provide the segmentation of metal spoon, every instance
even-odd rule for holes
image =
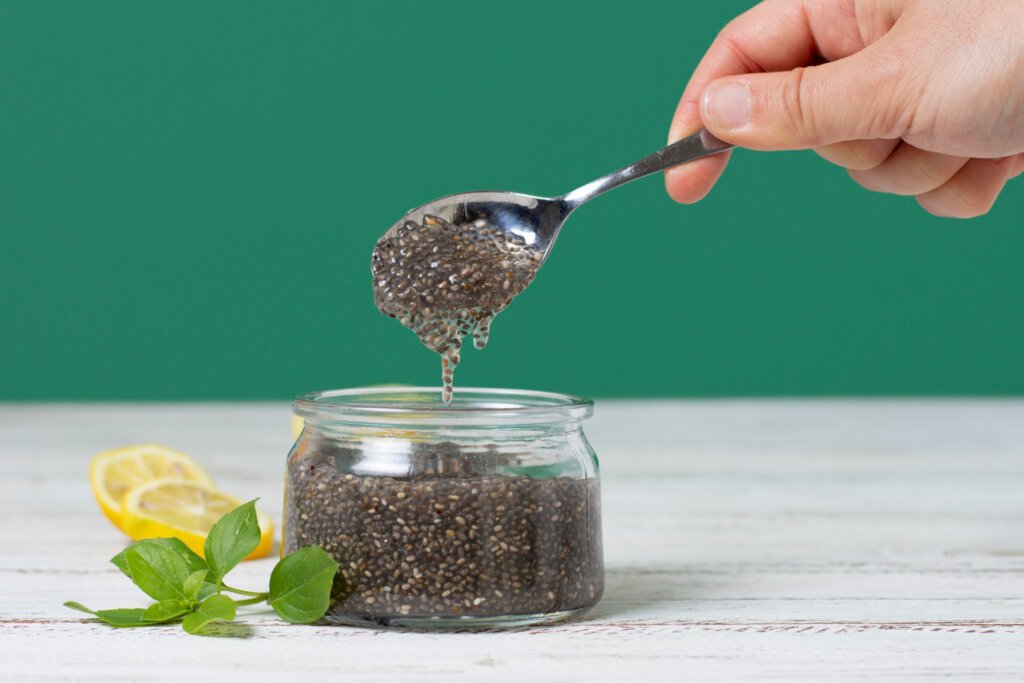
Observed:
[[[730,149],[732,145],[719,140],[705,129],[676,142],[632,164],[591,182],[560,197],[546,198],[504,191],[483,191],[454,194],[440,198],[409,211],[388,230],[390,234],[410,220],[420,225],[427,216],[437,217],[454,225],[469,224],[479,220],[485,221],[487,226],[504,232],[506,236],[519,235],[529,245],[535,246],[543,251],[542,263],[546,259],[564,222],[578,207],[601,194],[629,182],[673,166],[692,161]]]

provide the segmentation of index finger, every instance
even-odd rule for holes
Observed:
[[[670,127],[669,142],[673,142],[702,128],[700,101],[707,84],[721,77],[760,72],[785,71],[819,62],[840,59],[859,51],[888,31],[895,19],[898,0],[765,0],[732,21],[719,33],[691,77],[678,105]],[[726,167],[729,156],[722,154],[666,170],[666,188],[671,198],[683,203],[693,203],[705,197]]]

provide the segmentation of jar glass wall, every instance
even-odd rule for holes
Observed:
[[[317,543],[341,564],[326,621],[335,623],[446,627],[517,625],[557,620],[580,614],[598,602],[603,588],[598,462],[580,427],[592,411],[592,402],[568,395],[491,389],[460,389],[451,404],[441,403],[437,388],[376,388],[333,391],[299,396],[292,405],[306,425],[287,459],[283,552]]]

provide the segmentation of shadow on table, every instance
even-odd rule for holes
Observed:
[[[709,586],[694,575],[688,575],[685,569],[668,567],[656,569],[628,567],[606,567],[605,588],[601,601],[590,612],[563,622],[513,627],[494,627],[410,628],[402,626],[384,626],[371,623],[361,624],[351,627],[362,630],[376,630],[399,634],[445,633],[504,634],[520,632],[541,632],[569,624],[585,625],[589,622],[624,619],[635,617],[650,618],[659,613],[672,612],[666,606],[684,601],[700,599]]]
[[[255,633],[254,629],[249,625],[238,623],[221,623],[219,624],[210,624],[205,627],[202,633],[203,636],[222,638],[230,638],[247,639],[252,637]]]
[[[601,602],[592,610],[578,620],[617,618],[625,618],[638,616],[651,617],[653,613],[661,612],[664,606],[682,601],[700,599],[702,590],[701,582],[694,576],[692,582],[684,577],[685,572],[677,568],[653,569],[642,569],[615,566],[606,568],[605,589]]]

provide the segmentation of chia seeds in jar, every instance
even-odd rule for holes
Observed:
[[[295,399],[295,411],[305,419],[305,428],[288,458],[286,477],[284,553],[316,543],[340,563],[327,623],[394,625],[416,627],[512,626],[559,620],[580,614],[599,602],[603,587],[598,464],[580,426],[593,410],[589,401],[559,394],[479,389],[462,390],[452,405],[438,402],[436,390],[383,388],[310,394]]]

